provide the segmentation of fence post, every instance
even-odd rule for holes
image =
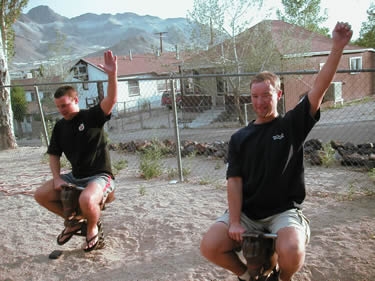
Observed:
[[[175,82],[172,78],[170,84],[171,82],[172,98],[172,110],[174,118],[174,126],[175,132],[176,146],[177,160],[180,183],[184,181],[183,176],[182,169],[181,150],[180,140],[179,133],[179,128],[177,110],[176,99],[175,86]]]
[[[36,97],[38,104],[40,114],[43,127],[43,133],[47,147],[49,146],[49,138],[48,133],[44,116],[43,110],[40,99],[39,94],[38,87],[36,86],[34,86],[35,91],[36,95]]]
[[[139,106],[139,103],[138,106],[138,111],[140,122],[140,128],[143,129],[144,129],[143,116],[143,111],[142,107]]]
[[[248,103],[244,103],[244,107],[245,121],[245,127],[248,123],[248,119],[247,108]]]

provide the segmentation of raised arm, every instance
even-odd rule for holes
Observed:
[[[351,38],[353,33],[349,24],[347,23],[338,22],[335,27],[332,33],[332,38],[333,42],[331,50],[327,60],[318,74],[316,79],[311,90],[309,91],[308,96],[311,106],[310,112],[312,116],[315,115],[321,104],[325,93],[330,85],[337,70],[338,65],[342,55],[344,47],[347,45]]]
[[[111,113],[114,106],[117,101],[117,57],[113,55],[112,51],[109,50],[104,53],[104,64],[101,64],[97,66],[101,68],[107,73],[108,77],[108,81],[107,94],[101,102],[100,105],[103,111],[107,116]]]

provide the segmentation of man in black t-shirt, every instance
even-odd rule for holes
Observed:
[[[336,71],[344,49],[350,40],[352,35],[351,27],[346,23],[337,22],[332,34],[332,48],[326,62],[319,73],[311,89],[298,105],[283,116],[279,116],[277,109],[277,104],[282,95],[279,77],[272,72],[262,72],[255,76],[250,85],[251,100],[257,118],[231,136],[229,144],[227,178],[228,210],[212,225],[204,236],[201,243],[201,254],[212,262],[236,274],[239,280],[253,280],[258,265],[244,264],[235,251],[240,247],[243,240],[243,234],[247,231],[255,231],[277,233],[275,248],[277,256],[278,272],[273,278],[284,281],[290,281],[293,275],[303,266],[305,257],[305,247],[309,240],[310,231],[308,221],[301,212],[301,205],[305,198],[305,191],[303,157],[303,144],[308,134],[320,117],[319,109],[324,95],[332,80]]]
[[[48,150],[50,166],[53,178],[42,185],[35,193],[34,197],[38,203],[52,212],[64,218],[61,196],[62,185],[69,183],[84,187],[79,197],[79,205],[83,215],[87,220],[87,226],[85,225],[86,240],[85,251],[90,251],[99,247],[101,237],[99,233],[101,229],[100,218],[100,206],[114,189],[114,177],[112,173],[110,157],[103,125],[110,119],[112,110],[117,100],[117,57],[110,51],[105,51],[104,56],[104,64],[98,65],[108,76],[108,83],[107,94],[98,105],[86,110],[79,110],[78,95],[75,89],[70,86],[63,86],[57,89],[54,95],[55,104],[59,112],[64,117],[54,126]],[[68,224],[57,238],[57,244],[62,245],[69,241],[72,236],[82,229],[82,222],[74,225]],[[61,174],[61,166],[60,159],[63,153],[71,163],[72,171],[66,174]]]

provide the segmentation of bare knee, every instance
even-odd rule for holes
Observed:
[[[201,241],[200,247],[200,251],[203,256],[209,260],[212,261],[223,253],[233,250],[234,246],[234,241],[229,238],[227,230],[227,225],[223,223],[216,223],[210,227],[210,228],[207,232],[203,237]]]
[[[41,193],[40,188],[38,188],[34,193],[34,198],[40,205],[43,200],[43,196],[44,198],[42,191]]]
[[[57,195],[53,188],[53,181],[51,180],[46,182],[34,192],[34,199],[41,205],[45,205],[46,202],[55,200]]]
[[[282,233],[278,233],[279,237],[278,238],[276,249],[278,257],[278,263],[281,268],[291,272],[297,272],[303,265],[305,258],[305,246],[304,235],[298,231],[294,229],[290,229]]]
[[[290,264],[295,266],[298,267],[303,264],[305,255],[305,251],[303,246],[302,248],[297,244],[286,244],[279,247],[279,248],[277,253],[279,258],[279,265],[282,266],[283,264],[288,265]]]
[[[79,200],[79,204],[81,208],[86,210],[95,209],[99,208],[99,206],[103,197],[103,193],[100,189],[96,187],[89,186],[85,188],[85,189],[80,195]]]
[[[200,251],[202,255],[203,256],[209,260],[212,260],[212,257],[216,255],[217,248],[218,248],[216,244],[215,246],[213,239],[212,241],[211,236],[208,231],[203,237],[200,244]]]
[[[82,193],[79,198],[79,205],[82,206],[80,207],[85,209],[87,208],[94,205],[94,203],[93,196],[89,196],[91,195],[89,194]]]

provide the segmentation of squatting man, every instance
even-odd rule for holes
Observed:
[[[282,116],[277,113],[277,104],[282,95],[279,77],[270,72],[262,72],[255,76],[250,83],[250,91],[253,108],[256,115],[256,119],[232,135],[229,143],[227,176],[227,191],[228,209],[208,230],[204,235],[200,247],[202,255],[215,264],[232,272],[241,280],[247,281],[254,280],[253,265],[243,263],[235,251],[241,247],[244,232],[263,231],[277,234],[275,249],[277,257],[277,267],[274,275],[266,280],[275,280],[290,281],[293,275],[303,267],[305,256],[305,247],[309,240],[310,233],[309,222],[302,213],[301,206],[305,198],[305,189],[303,159],[303,143],[311,130],[320,117],[320,107],[323,97],[334,77],[345,46],[349,43],[352,36],[351,25],[339,21],[335,26],[332,33],[332,47],[326,62],[318,74],[310,90],[295,107]]]

